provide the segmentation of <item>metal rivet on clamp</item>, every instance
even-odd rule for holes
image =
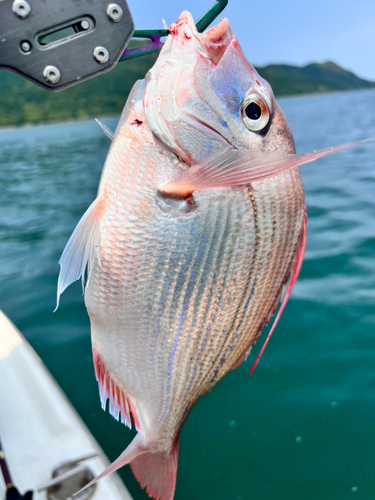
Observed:
[[[100,63],[98,64],[103,64],[107,62],[109,58],[109,54],[108,50],[105,47],[99,46],[94,48],[93,56],[96,62]]]
[[[106,13],[109,20],[116,23],[120,21],[122,19],[123,15],[123,10],[118,4],[112,3],[108,5]]]
[[[22,52],[26,54],[30,52],[32,47],[30,43],[31,42],[26,41],[22,41],[24,42],[21,42],[20,47],[22,51]]]
[[[12,7],[13,13],[18,17],[22,19],[23,19],[27,18],[31,11],[31,8],[29,3],[25,0],[14,0]]]
[[[56,84],[59,82],[61,74],[58,68],[54,66],[50,65],[46,66],[43,72],[44,77],[47,82],[52,84]]]

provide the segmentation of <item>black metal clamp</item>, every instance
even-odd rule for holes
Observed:
[[[162,48],[161,38],[168,35],[168,30],[148,30],[134,31],[134,24],[126,0],[115,0],[115,3],[87,0],[48,0],[0,0],[0,69],[8,69],[49,91],[59,91],[111,70],[118,62],[157,52]],[[198,31],[203,32],[227,5],[228,0],[217,0],[214,6],[199,19],[196,24]],[[136,38],[144,38],[152,40],[150,44],[130,50],[125,50],[132,36]]]

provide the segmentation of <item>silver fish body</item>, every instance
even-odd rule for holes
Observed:
[[[145,440],[162,451],[170,449],[188,412],[199,397],[211,389],[218,381],[248,350],[262,330],[278,301],[283,285],[288,277],[302,231],[304,208],[304,196],[299,170],[295,169],[275,178],[256,183],[247,190],[235,191],[228,188],[200,191],[194,195],[195,207],[189,207],[186,201],[177,202],[180,206],[172,211],[156,192],[156,187],[182,171],[182,166],[155,141],[141,111],[141,101],[136,100],[139,106],[130,106],[119,125],[120,139],[115,139],[103,174],[99,192],[109,192],[102,218],[100,264],[96,261],[86,287],[85,300],[91,321],[93,349],[99,353],[112,378],[126,395],[135,400]],[[135,120],[143,121],[142,125],[131,125]]]
[[[100,477],[129,462],[142,487],[155,498],[171,500],[174,494],[177,465],[178,436],[184,421],[198,398],[207,392],[232,368],[246,356],[276,307],[285,284],[295,267],[305,225],[305,201],[299,169],[293,168],[266,180],[212,189],[197,189],[192,195],[180,197],[169,196],[160,187],[188,172],[192,165],[203,162],[226,148],[254,151],[278,151],[283,155],[296,153],[291,133],[267,83],[262,80],[244,57],[226,19],[204,35],[197,34],[191,15],[185,12],[170,30],[171,34],[155,66],[144,81],[137,82],[129,98],[116,131],[104,168],[96,201],[77,227],[63,255],[60,291],[81,275],[87,260],[90,267],[84,300],[90,317],[94,360],[103,407],[109,397],[111,413],[129,425],[131,412],[139,433],[129,447]],[[249,90],[260,93],[272,116],[267,131],[254,133],[244,127],[240,107]],[[92,245],[77,243],[84,232]],[[72,256],[77,249],[84,256],[76,262]]]

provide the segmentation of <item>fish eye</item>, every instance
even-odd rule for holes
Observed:
[[[268,125],[270,118],[271,113],[268,105],[264,98],[262,98],[259,94],[255,93],[250,93],[243,101],[241,107],[241,113],[242,119],[246,127],[251,131],[257,132],[261,131]]]

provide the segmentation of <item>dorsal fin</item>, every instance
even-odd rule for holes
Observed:
[[[104,203],[103,194],[93,202],[82,217],[71,236],[63,252],[59,262],[60,266],[60,271],[58,280],[56,312],[59,305],[59,297],[70,284],[84,276],[87,265],[89,275],[96,256],[100,266],[100,221]]]
[[[104,133],[109,139],[113,140],[114,134],[108,127],[96,118],[95,119],[95,120],[99,126],[100,126]]]

